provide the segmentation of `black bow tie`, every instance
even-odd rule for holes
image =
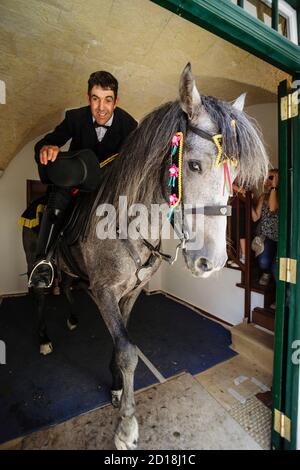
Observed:
[[[110,126],[98,124],[97,121],[94,121],[94,127],[96,128],[101,127],[107,129],[110,127]]]

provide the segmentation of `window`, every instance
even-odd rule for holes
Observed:
[[[283,0],[279,0],[279,13],[278,32],[289,39],[296,44],[298,44],[297,17],[297,13],[295,9],[290,6],[287,2]],[[272,27],[272,0],[244,0],[244,10],[255,17],[264,22],[267,26]],[[230,0],[234,3],[237,4],[237,0]]]

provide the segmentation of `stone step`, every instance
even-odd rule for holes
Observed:
[[[252,360],[260,364],[263,369],[272,374],[273,370],[273,348],[274,336],[257,328],[252,324],[243,323],[233,327],[231,329],[232,340],[231,349],[246,357],[250,360]]]
[[[252,314],[252,322],[255,324],[274,332],[275,326],[275,310],[274,310],[270,308],[265,308],[257,307],[253,309]]]

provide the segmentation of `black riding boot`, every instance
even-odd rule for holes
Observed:
[[[49,261],[47,258],[48,253],[57,237],[61,227],[62,211],[46,207],[43,214],[38,241],[36,262],[30,275],[28,285],[30,287],[47,288],[51,286],[54,278],[54,269],[51,260],[51,255]]]
[[[67,190],[59,188],[54,188],[54,191],[50,194],[48,204],[44,210],[38,239],[36,255],[36,262],[29,277],[28,286],[38,288],[47,288],[51,287],[54,277],[54,269],[51,258],[52,258],[52,250],[63,225],[65,209],[68,205],[71,198],[70,190]]]

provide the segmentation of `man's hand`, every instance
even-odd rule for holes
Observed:
[[[40,151],[40,163],[46,165],[47,165],[48,161],[52,161],[53,162],[55,161],[60,150],[61,149],[57,146],[47,145],[45,146],[43,146]]]

